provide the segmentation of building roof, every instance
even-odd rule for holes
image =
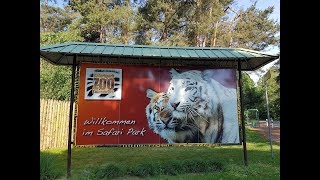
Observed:
[[[76,42],[64,43],[40,47],[40,55],[46,60],[57,65],[72,65],[74,56],[76,55],[76,62],[92,62],[118,64],[141,64],[152,65],[175,66],[205,66],[227,68],[232,68],[236,67],[239,59],[241,63],[241,69],[249,71],[254,70],[270,62],[279,58],[279,55],[272,55],[257,51],[239,48],[188,47],[166,46],[134,45],[111,44]]]

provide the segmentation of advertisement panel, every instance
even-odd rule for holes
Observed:
[[[78,115],[76,129],[76,145],[103,145],[136,144],[191,143],[206,143],[239,144],[239,125],[238,121],[236,69],[216,69],[177,67],[167,67],[135,65],[116,65],[83,63],[80,66],[80,77],[78,97]]]

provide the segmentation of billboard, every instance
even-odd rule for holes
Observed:
[[[239,131],[237,95],[237,81],[235,69],[216,69],[181,67],[173,67],[134,65],[118,65],[83,63],[80,66],[80,77],[78,97],[78,115],[76,127],[76,145],[107,145],[132,144],[200,143],[208,143],[239,144]]]

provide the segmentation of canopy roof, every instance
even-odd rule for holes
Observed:
[[[279,55],[272,55],[257,51],[239,48],[223,48],[201,47],[188,47],[166,46],[133,45],[106,44],[99,43],[70,42],[46,46],[40,48],[40,56],[52,63],[58,65],[72,65],[74,56],[76,55],[76,63],[83,62],[93,62],[119,64],[135,64],[179,66],[207,66],[229,68],[237,67],[238,60],[240,60],[242,70],[249,71],[254,70],[274,60],[279,58]]]

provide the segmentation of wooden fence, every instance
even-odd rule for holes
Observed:
[[[40,149],[42,150],[51,148],[62,147],[67,147],[68,138],[69,110],[70,102],[68,101],[48,100],[44,99],[40,99]],[[74,128],[74,122],[73,125]],[[75,110],[75,105],[74,108]]]

